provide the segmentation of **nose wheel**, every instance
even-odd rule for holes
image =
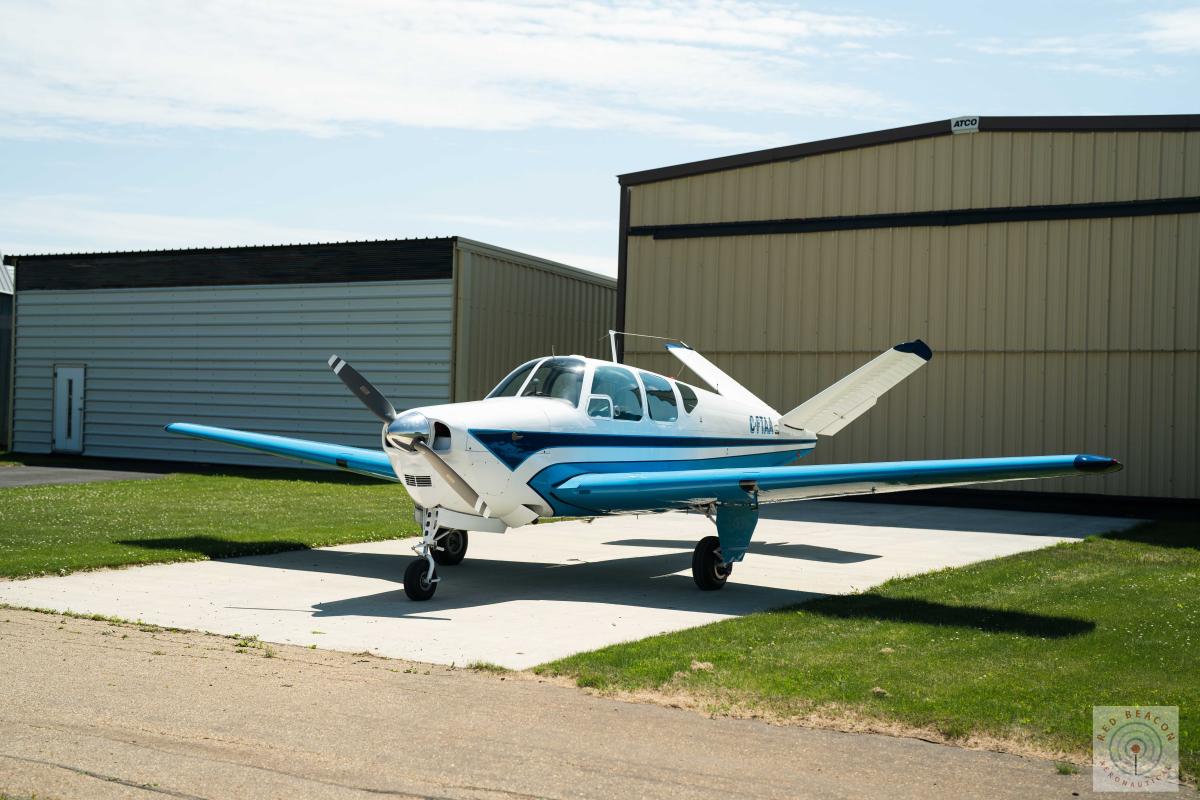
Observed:
[[[423,601],[431,599],[436,591],[438,579],[434,575],[433,569],[426,558],[417,558],[410,563],[404,574],[403,585],[405,593],[412,601]]]
[[[694,581],[700,589],[709,591],[721,589],[725,584],[732,570],[732,564],[725,562],[721,553],[719,537],[715,536],[708,536],[699,541],[694,551],[692,561],[692,570]]]

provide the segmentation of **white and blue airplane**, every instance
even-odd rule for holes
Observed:
[[[832,436],[875,405],[879,397],[929,361],[933,352],[922,340],[898,344],[792,410],[781,415],[687,344],[673,342],[665,347],[709,386],[711,391],[666,376],[612,362],[577,356],[550,356],[532,360],[513,370],[484,400],[420,407],[398,414],[386,398],[343,359],[332,355],[328,364],[352,392],[383,422],[381,451],[186,423],[167,424],[166,430],[402,483],[414,502],[423,535],[402,584],[412,600],[429,600],[440,582],[436,567],[460,564],[467,550],[468,531],[505,532],[542,518],[676,510],[703,511],[715,525],[717,535],[701,538],[693,553],[693,579],[702,590],[720,589],[746,552],[763,503],[1116,471],[1123,466],[1113,458],[1082,454],[802,466],[793,463],[813,450],[820,436]]]

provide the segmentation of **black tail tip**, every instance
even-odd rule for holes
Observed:
[[[931,360],[933,353],[932,349],[925,342],[920,339],[917,339],[896,345],[893,349],[900,352],[909,353],[916,355],[926,361]]]
[[[1101,456],[1084,454],[1076,456],[1074,463],[1075,468],[1081,472],[1098,473],[1106,473],[1119,471],[1123,469],[1123,464],[1117,460],[1112,458]]]

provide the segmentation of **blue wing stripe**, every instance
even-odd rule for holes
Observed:
[[[588,473],[568,479],[553,489],[555,496],[582,506],[632,510],[667,508],[699,500],[745,503],[754,493],[814,489],[810,492],[796,492],[796,498],[862,493],[878,490],[913,488],[1059,476],[1120,470],[1121,466],[1115,459],[1090,455],[1057,455],[1049,456],[867,463],[860,464],[708,469],[666,472]]]
[[[380,450],[373,450],[224,428],[185,423],[171,423],[164,428],[169,432],[209,440],[271,454],[276,456],[334,467],[391,481],[399,481],[386,455]]]

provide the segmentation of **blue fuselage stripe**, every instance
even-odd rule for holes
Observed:
[[[710,458],[639,461],[614,461],[563,463],[552,465],[542,470],[532,477],[528,483],[553,509],[556,516],[584,516],[607,513],[607,509],[580,506],[564,500],[556,495],[554,488],[574,477],[584,474],[636,472],[667,472],[725,468],[750,468],[775,467],[788,464],[810,452],[811,448]]]
[[[510,469],[515,470],[532,455],[543,450],[562,448],[654,448],[691,449],[733,447],[790,447],[789,453],[813,445],[816,440],[811,438],[788,438],[771,436],[753,437],[721,437],[591,434],[544,431],[468,430],[469,434],[478,441]]]

